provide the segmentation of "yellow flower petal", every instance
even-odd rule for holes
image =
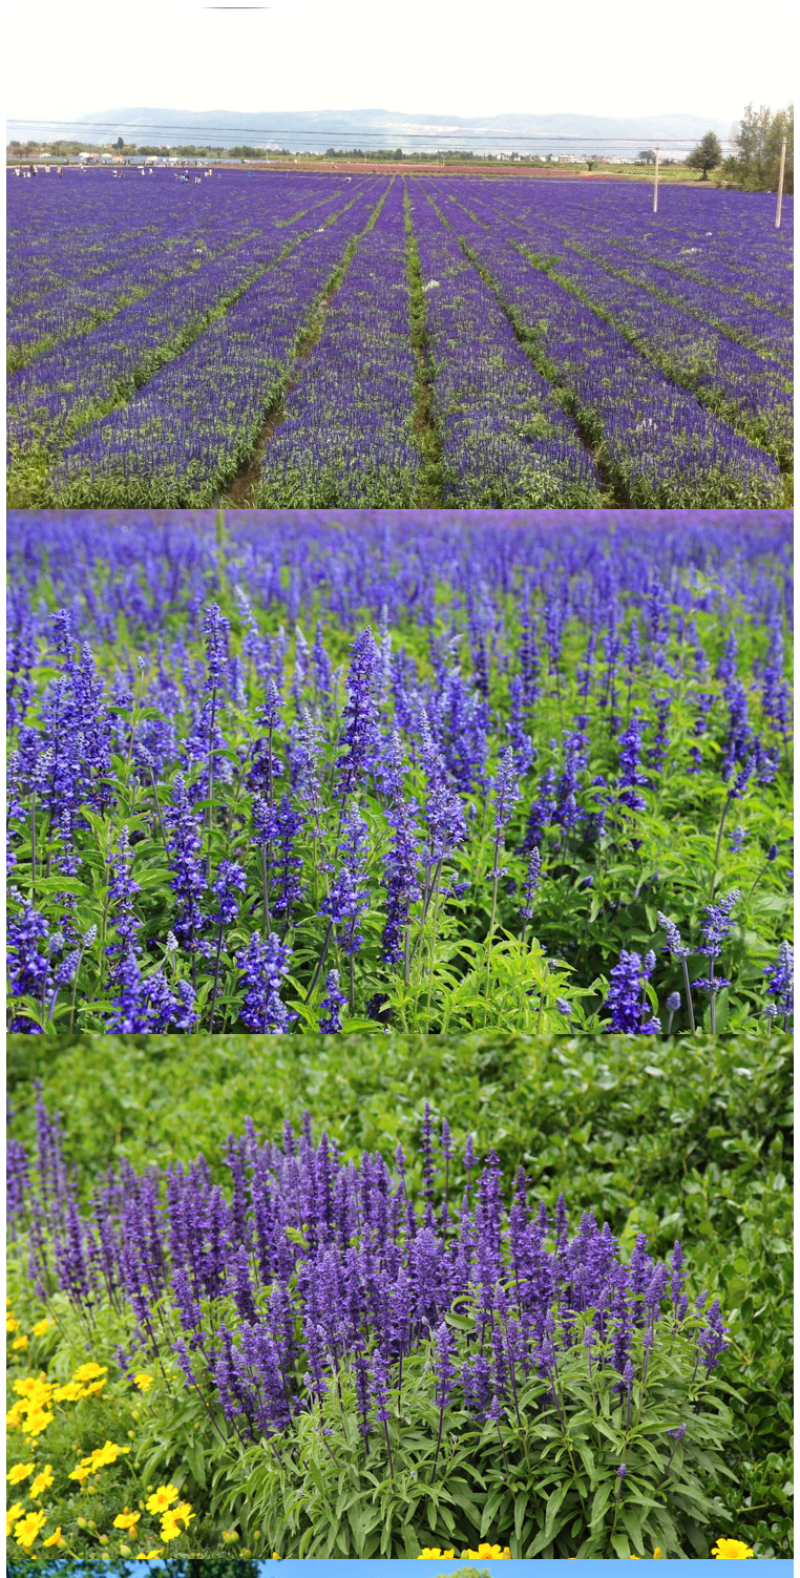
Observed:
[[[18,1464],[13,1466],[8,1472],[6,1477],[8,1482],[13,1485],[20,1483],[31,1475],[35,1470],[35,1463],[32,1462],[28,1464]]]
[[[746,1559],[754,1556],[753,1550],[742,1541],[732,1538],[720,1538],[711,1553],[715,1559],[733,1558]]]
[[[94,1362],[87,1362],[78,1368],[73,1374],[73,1380],[83,1383],[93,1380],[99,1376],[107,1374],[107,1366],[101,1366]]]
[[[17,1502],[7,1509],[6,1516],[6,1534],[7,1540],[10,1536],[14,1525],[21,1519],[24,1514],[25,1509],[22,1503]]]
[[[72,1381],[55,1388],[52,1395],[54,1401],[58,1402],[65,1401],[74,1401],[79,1399],[82,1394],[82,1389],[79,1383]]]
[[[137,1512],[131,1512],[126,1505],[123,1512],[117,1515],[113,1521],[113,1527],[125,1530],[131,1530],[135,1531],[137,1525],[141,1517],[141,1513]]]
[[[29,1494],[32,1499],[36,1499],[47,1489],[53,1484],[54,1480],[52,1464],[47,1464],[35,1478],[30,1488]]]
[[[173,1484],[159,1486],[146,1502],[146,1510],[152,1514],[160,1514],[166,1511],[178,1497],[178,1491]]]
[[[37,1512],[30,1512],[16,1524],[14,1532],[14,1541],[27,1550],[32,1546],[46,1521],[46,1514],[42,1511]]]
[[[52,1422],[54,1417],[52,1412],[39,1409],[33,1412],[29,1412],[24,1427],[28,1435],[32,1436],[36,1436],[44,1432]]]

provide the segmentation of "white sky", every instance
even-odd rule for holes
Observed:
[[[371,108],[448,115],[569,112],[628,115],[687,112],[733,122],[750,100],[777,109],[793,97],[791,11],[783,7],[672,5],[641,0],[639,5],[571,4],[556,0],[520,7],[459,5],[401,6],[382,0],[366,6],[288,3],[264,10],[202,8],[196,5],[142,6],[126,2],[101,7],[16,5],[8,16],[8,118],[79,119],[82,114],[125,107],[255,111]]]

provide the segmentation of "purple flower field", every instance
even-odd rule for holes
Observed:
[[[16,505],[183,507],[227,502],[278,507],[751,507],[789,503],[792,450],[792,200],[782,229],[775,232],[771,196],[669,186],[654,217],[648,191],[637,184],[465,177],[226,172],[185,185],[169,170],[146,176],[130,169],[122,182],[107,172],[9,184],[9,503]]]
[[[428,1033],[499,1027],[534,1032],[606,1031],[653,1036],[683,1030],[759,1032],[791,1022],[791,524],[788,514],[473,514],[245,512],[206,514],[15,513],[10,519],[8,702],[11,1028],[22,1032],[250,1030],[258,1034],[400,1028]]]

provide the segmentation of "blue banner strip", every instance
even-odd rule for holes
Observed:
[[[492,1578],[522,1578],[533,1565],[541,1575],[547,1567],[553,1572],[560,1571],[563,1562],[555,1560],[530,1561],[502,1559],[462,1558],[452,1559],[427,1558],[422,1562],[409,1559],[360,1561],[356,1560],[319,1560],[315,1561],[288,1559],[277,1562],[264,1561],[259,1563],[261,1578],[272,1572],[276,1578],[300,1578],[310,1564],[320,1573],[323,1568],[334,1578],[357,1578],[369,1566],[390,1578],[431,1578],[441,1574],[449,1574],[468,1566],[482,1573],[489,1572]],[[794,1572],[794,1561],[784,1559],[772,1560],[750,1559],[747,1568],[752,1578],[769,1573],[772,1578],[791,1578]],[[603,1560],[573,1560],[571,1575],[588,1575],[596,1571],[598,1565],[628,1565],[622,1559]],[[148,1569],[157,1578],[169,1566],[161,1561],[135,1563],[138,1578],[147,1578]],[[690,1562],[700,1578],[713,1578],[717,1562],[710,1558]],[[649,1558],[641,1563],[639,1571],[648,1566],[652,1578],[657,1578],[660,1562]],[[114,1561],[108,1563],[109,1574],[114,1575]]]

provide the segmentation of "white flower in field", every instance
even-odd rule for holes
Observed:
[[[434,279],[430,279],[423,287],[423,294],[435,288],[440,288],[440,282]]]

